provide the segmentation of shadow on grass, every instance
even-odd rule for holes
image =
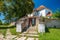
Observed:
[[[45,31],[46,33],[50,33],[49,29],[60,29],[60,27],[53,26],[55,27],[45,27]]]
[[[45,27],[45,32],[51,33],[49,31],[49,28]]]
[[[6,29],[15,28],[17,26],[13,26],[9,27],[0,27],[0,29]]]

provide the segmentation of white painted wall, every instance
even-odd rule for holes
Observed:
[[[20,24],[16,24],[16,32],[22,32],[22,28],[21,23]]]
[[[45,31],[45,24],[39,24],[38,27],[38,32],[40,33],[44,33]]]
[[[36,16],[41,16],[46,17],[46,14],[49,12],[53,13],[48,9],[43,9],[43,10],[36,12],[35,16],[37,13],[38,15]]]
[[[46,11],[45,13],[46,9],[44,9],[38,12],[39,13],[39,17],[40,16],[46,17]]]

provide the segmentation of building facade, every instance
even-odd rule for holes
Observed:
[[[36,9],[35,8],[33,12],[34,16],[38,16],[47,17],[51,17],[52,15],[52,11],[44,6],[43,5],[41,6],[40,7]]]

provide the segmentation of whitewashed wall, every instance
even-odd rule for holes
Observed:
[[[41,24],[41,22],[38,26],[38,33],[45,33],[45,24]]]
[[[38,12],[39,14],[39,16],[41,16],[45,17],[46,16],[45,9],[42,10]]]
[[[16,32],[22,32],[22,27],[21,23],[17,23],[16,26]]]

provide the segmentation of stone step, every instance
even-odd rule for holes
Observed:
[[[35,38],[35,40],[40,40],[37,38]]]
[[[38,33],[20,33],[23,34],[29,34],[38,35]]]
[[[37,34],[18,34],[21,36],[33,37],[39,37],[39,35]]]
[[[34,38],[29,38],[26,40],[34,40]]]
[[[6,35],[11,35],[10,29],[7,29]]]
[[[33,38],[35,37],[31,38],[33,37],[19,37],[21,38],[17,38],[13,40],[39,40],[39,38]]]
[[[27,38],[25,37],[21,37],[21,38],[16,39],[18,40],[25,40]]]
[[[25,33],[33,33],[31,34],[36,33],[37,34],[38,33],[36,29],[34,28],[36,27],[31,27],[28,29],[27,30]]]
[[[23,32],[23,34],[38,34],[38,32],[34,31],[33,32],[29,31],[30,32]]]

